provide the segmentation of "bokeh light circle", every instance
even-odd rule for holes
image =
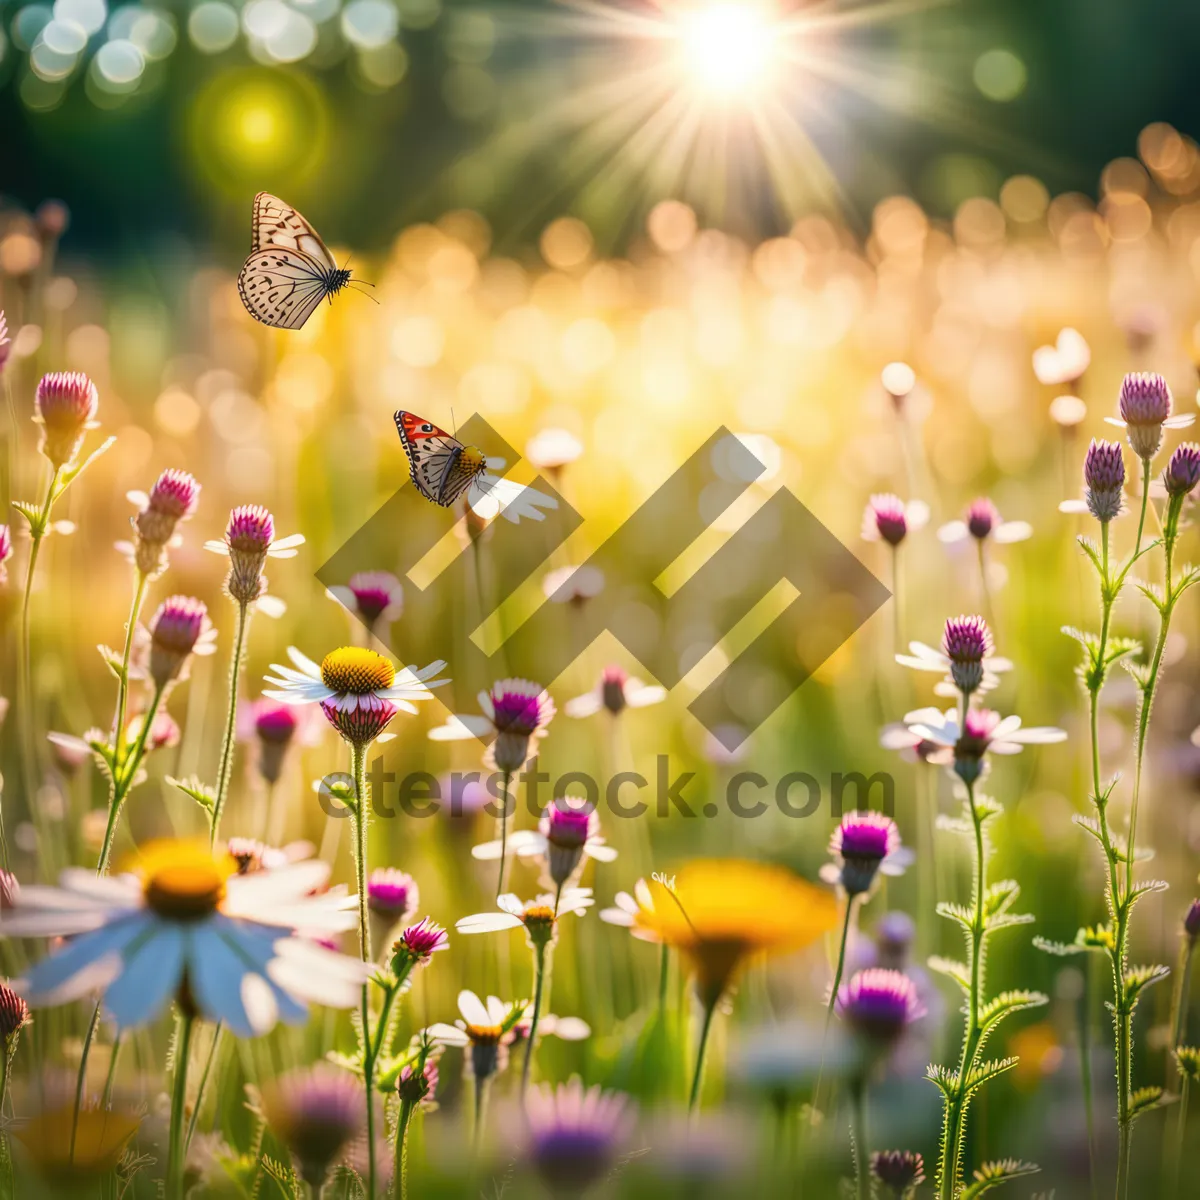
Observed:
[[[229,5],[213,0],[207,0],[192,10],[188,20],[188,31],[191,41],[200,52],[208,54],[217,54],[233,46],[238,37],[240,25],[237,11]]]
[[[195,162],[214,183],[232,194],[242,195],[247,188],[262,187],[267,179],[276,190],[309,174],[323,161],[328,138],[329,115],[319,88],[303,75],[265,68],[237,68],[216,75],[197,97],[191,110],[191,129]]]
[[[1025,90],[1027,75],[1025,64],[1016,54],[1006,48],[993,48],[981,54],[974,64],[973,79],[978,90],[988,99],[999,102],[1007,102],[1015,99]]]

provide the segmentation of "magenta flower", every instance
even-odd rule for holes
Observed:
[[[406,928],[392,946],[392,969],[397,978],[405,976],[412,967],[426,964],[434,953],[447,949],[449,942],[447,931],[428,916],[417,923]]]
[[[263,696],[251,703],[240,705],[237,720],[238,739],[244,742],[254,741],[258,744],[257,767],[260,774],[268,784],[276,783],[282,775],[287,752],[294,741],[301,745],[312,745],[318,741],[322,727],[313,710],[308,708],[298,708]]]
[[[370,912],[381,919],[372,926],[373,947],[372,952],[373,958],[378,959],[387,943],[388,934],[394,926],[409,919],[419,904],[419,891],[415,880],[408,874],[393,868],[377,868],[370,873],[367,882],[367,901]]]
[[[1184,428],[1193,422],[1195,414],[1185,414],[1172,417],[1172,396],[1166,380],[1157,373],[1131,373],[1124,376],[1119,395],[1120,418],[1106,418],[1107,423],[1126,428],[1129,444],[1139,458],[1147,462],[1156,455],[1161,446],[1164,428]]]
[[[2,1052],[11,1053],[12,1048],[12,1040],[32,1019],[29,1007],[22,997],[4,983],[0,981],[0,1040],[3,1044]]]
[[[902,848],[899,830],[894,821],[883,814],[871,811],[857,811],[845,814],[831,838],[829,850],[836,864],[826,864],[820,875],[826,882],[840,885],[850,897],[868,893],[874,882],[877,874],[900,875],[911,860],[911,854]]]
[[[415,1072],[412,1064],[402,1068],[397,1084],[398,1093],[402,1101],[415,1106],[433,1107],[439,1078],[439,1069],[436,1061],[430,1057],[423,1064],[420,1070]]]
[[[403,610],[403,588],[396,576],[383,570],[353,574],[347,585],[330,587],[328,593],[350,611],[358,616],[372,633],[378,625],[387,625],[399,619]]]
[[[924,1161],[920,1154],[912,1151],[890,1150],[875,1152],[871,1158],[871,1174],[898,1200],[903,1200],[913,1194],[914,1189],[925,1180]]]
[[[1066,740],[1066,731],[1052,727],[1023,728],[1018,716],[1001,717],[997,712],[985,709],[969,709],[961,730],[957,710],[949,710],[943,714],[932,708],[910,713],[906,719],[914,733],[939,745],[954,750],[954,772],[967,783],[973,783],[983,772],[985,756],[989,753],[1007,755],[1019,753],[1024,745],[1057,743]]]
[[[204,603],[197,599],[176,594],[163,601],[150,623],[149,675],[160,689],[180,677],[192,652],[206,652],[214,637]]]
[[[558,797],[542,812],[537,831],[524,830],[513,833],[505,847],[499,839],[473,846],[472,857],[489,862],[498,859],[504,851],[510,851],[522,858],[536,858],[541,860],[551,880],[557,884],[566,884],[579,867],[585,857],[611,863],[617,856],[617,850],[607,845],[600,833],[599,815],[582,800],[571,797]]]
[[[907,504],[894,494],[877,494],[871,496],[864,513],[861,536],[868,541],[884,541],[893,547],[898,547],[908,534],[924,526],[929,519],[929,508],[921,501],[913,500]]]
[[[335,697],[320,702],[321,711],[332,726],[344,740],[353,746],[365,746],[376,740],[383,734],[391,720],[400,710],[398,706],[389,700],[376,697],[372,705],[360,704],[351,708],[343,707]]]
[[[232,509],[223,540],[211,540],[205,543],[205,549],[229,557],[230,569],[226,582],[226,590],[239,605],[248,605],[258,600],[265,587],[263,572],[267,558],[294,558],[305,538],[299,533],[275,541],[274,519],[267,509],[258,505],[244,505]]]
[[[149,494],[138,491],[127,492],[127,498],[137,506],[139,511],[133,519],[134,543],[118,543],[117,548],[124,553],[145,577],[154,578],[166,568],[166,550],[176,543],[176,526],[193,515],[198,503],[200,486],[191,474],[183,470],[167,469],[159,476]]]
[[[530,1165],[554,1197],[579,1197],[601,1181],[611,1172],[632,1129],[634,1114],[627,1096],[593,1087],[585,1091],[577,1076],[554,1089],[545,1085],[532,1089],[526,1100],[528,1131],[527,1159]]]
[[[98,392],[89,377],[81,372],[47,374],[38,384],[35,401],[36,411],[35,420],[43,427],[39,449],[56,470],[74,463],[86,430],[96,427],[94,419],[98,408]]]
[[[1086,507],[1096,519],[1105,524],[1121,513],[1125,480],[1125,470],[1121,448],[1118,443],[1092,439],[1084,463],[1085,497]]]
[[[994,644],[990,630],[985,620],[979,616],[960,615],[946,620],[942,642],[942,650],[949,661],[951,678],[958,689],[965,695],[969,695],[980,687],[983,681],[985,660],[993,656]]]
[[[1200,899],[1195,899],[1190,905],[1184,919],[1184,929],[1188,938],[1194,940],[1200,936]]]
[[[1028,539],[1032,534],[1032,527],[1025,521],[1004,521],[993,502],[984,496],[972,502],[968,509],[965,519],[948,522],[938,530],[938,539],[944,543],[951,544],[964,541],[968,537],[983,543],[989,539],[1001,544],[1013,543]]]
[[[478,700],[484,715],[454,714],[445,724],[430,731],[429,736],[432,740],[447,741],[492,736],[490,756],[497,769],[510,773],[519,770],[536,751],[536,743],[543,735],[556,710],[548,692],[541,685],[525,679],[503,679],[494,684],[490,691],[479,693]]]
[[[1162,483],[1170,497],[1184,497],[1193,490],[1200,481],[1200,447],[1192,443],[1186,443],[1176,448],[1163,473]]]
[[[7,574],[6,563],[12,557],[13,551],[12,538],[10,528],[6,525],[0,525],[0,586],[7,581]]]
[[[839,989],[836,1004],[836,1012],[858,1036],[881,1047],[889,1046],[901,1036],[909,1024],[925,1014],[912,979],[900,972],[881,968],[871,968],[857,973]]]

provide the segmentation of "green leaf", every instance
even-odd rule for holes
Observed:
[[[183,780],[167,775],[166,782],[187,794],[209,813],[213,812],[215,808],[216,795],[215,790],[205,784],[195,776],[191,776]]]
[[[1013,1056],[1007,1058],[987,1061],[977,1065],[969,1071],[966,1081],[966,1095],[970,1095],[985,1083],[995,1078],[1016,1066],[1020,1060]]]
[[[1131,1011],[1136,1005],[1142,991],[1153,984],[1165,979],[1170,975],[1170,968],[1161,964],[1127,968],[1122,978],[1124,999],[1127,1008]]]
[[[1022,1010],[1043,1006],[1049,1002],[1049,997],[1043,993],[1024,990],[1011,990],[999,994],[986,1005],[980,1015],[981,1024],[985,1030],[993,1028],[1009,1015]]]
[[[1084,953],[1088,948],[1077,939],[1074,943],[1060,943],[1036,935],[1032,940],[1034,947],[1046,953],[1060,957],[1067,957]]]
[[[959,922],[968,933],[974,929],[974,912],[965,906],[951,902],[941,902],[936,905],[936,911],[938,915]]]
[[[123,655],[104,644],[98,644],[97,649],[105,663],[119,682],[123,676]]]
[[[1013,880],[1003,880],[992,884],[984,894],[984,914],[986,919],[1006,911],[1018,897],[1020,892],[1019,885]]]
[[[1014,1159],[1007,1159],[984,1163],[973,1174],[974,1182],[961,1193],[961,1200],[975,1200],[990,1190],[1012,1180],[1039,1172],[1040,1168],[1035,1164],[1029,1163]]]
[[[951,1097],[957,1089],[958,1079],[958,1072],[951,1068],[936,1064],[929,1064],[927,1068],[926,1078],[933,1082],[947,1098]]]
[[[1135,1119],[1150,1110],[1170,1102],[1161,1086],[1148,1086],[1136,1090],[1130,1095],[1129,1114],[1131,1119]]]
[[[1143,881],[1135,887],[1130,897],[1131,904],[1147,894],[1167,891],[1170,887],[1169,883],[1163,880],[1156,879]]]
[[[60,472],[57,486],[54,492],[55,500],[63,494],[71,483],[77,478],[115,443],[116,437],[111,435],[81,462],[66,468]]]
[[[41,537],[44,531],[40,506],[30,503],[15,500],[11,502],[13,508],[23,515],[28,523],[31,533],[36,537]]]
[[[971,988],[969,968],[966,964],[939,956],[932,956],[927,959],[927,964],[931,970],[953,979],[966,993],[970,993]]]

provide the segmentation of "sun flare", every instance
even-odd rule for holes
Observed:
[[[702,93],[730,100],[763,91],[770,83],[773,70],[778,64],[778,29],[768,10],[757,4],[722,2],[687,10],[677,19],[685,73],[690,83]]]

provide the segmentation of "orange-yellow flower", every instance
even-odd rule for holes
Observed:
[[[806,947],[835,926],[837,919],[836,901],[828,892],[780,867],[736,859],[696,860],[686,865],[672,881],[659,877],[649,886],[652,906],[639,902],[633,922],[635,935],[662,942],[680,951],[691,962],[704,1006],[715,1004],[745,960],[755,955],[785,953]]]

